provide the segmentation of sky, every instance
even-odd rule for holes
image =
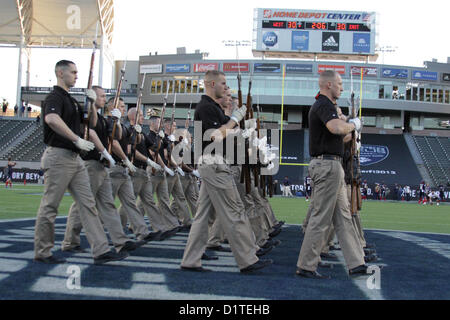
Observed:
[[[161,54],[176,54],[176,47],[186,47],[187,53],[193,53],[196,49],[209,53],[208,59],[236,59],[236,48],[224,46],[223,40],[251,40],[253,27],[253,8],[360,11],[377,13],[377,45],[396,47],[396,51],[380,55],[376,63],[422,67],[424,61],[430,61],[434,58],[445,63],[450,55],[450,43],[446,34],[448,30],[448,10],[450,5],[442,1],[434,0],[419,2],[383,0],[371,1],[338,1],[322,0],[317,2],[250,0],[207,1],[201,0],[182,1],[114,0],[114,14],[115,22],[112,49],[115,60],[138,60],[141,55],[157,52]],[[33,49],[31,57],[30,78],[30,86],[53,86],[56,82],[53,69],[56,60],[68,59],[76,62],[79,72],[77,87],[84,87],[87,82],[91,50],[51,49]],[[11,106],[15,104],[18,64],[18,48],[0,48],[0,98],[6,97]],[[103,87],[111,87],[111,65],[105,62]],[[250,47],[239,48],[239,59],[254,59]],[[22,85],[25,85],[25,75],[26,63],[24,58]],[[98,68],[98,54],[95,67]]]

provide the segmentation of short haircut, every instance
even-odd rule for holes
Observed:
[[[58,68],[66,68],[70,66],[71,64],[75,65],[75,63],[71,61],[67,60],[61,60],[57,62],[55,66],[55,72],[56,72]]]
[[[319,77],[319,81],[323,80],[326,81],[332,80],[336,78],[338,74],[335,70],[325,70],[325,71],[321,73]]]
[[[108,99],[107,104],[110,104],[114,102],[115,97],[112,97]],[[123,98],[119,97],[119,101],[124,101]]]
[[[218,77],[222,75],[223,76],[225,76],[225,73],[222,72],[217,70],[209,70],[205,73],[205,77],[204,81],[207,82],[208,82],[212,81],[217,80]]]
[[[104,90],[104,88],[98,85],[93,85],[92,88],[94,90],[100,90],[98,89]]]

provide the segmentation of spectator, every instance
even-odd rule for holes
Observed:
[[[362,198],[363,200],[367,200],[368,192],[368,185],[366,180],[364,180],[364,182],[362,184]]]
[[[14,108],[14,116],[17,116],[18,108],[17,103]]]
[[[8,106],[8,103],[4,97],[3,99],[2,107],[3,115],[5,115],[6,114]]]
[[[273,180],[273,193],[274,195],[278,195],[279,193],[278,188],[278,184],[279,186],[278,180]]]
[[[440,201],[444,201],[444,186],[441,184],[439,187],[439,195]]]
[[[410,186],[406,185],[404,188],[404,192],[406,197],[406,201],[410,201],[411,199],[411,190]]]
[[[396,183],[394,187],[394,194],[393,199],[397,201],[399,200],[399,187],[397,183]]]
[[[5,187],[7,188],[9,183],[10,187],[11,189],[12,187],[12,177],[13,173],[12,169],[16,164],[16,162],[11,160],[11,156],[10,158],[9,156],[7,166],[7,171]]]
[[[380,186],[378,183],[375,183],[375,186],[373,199],[375,200],[379,200],[380,196],[380,191],[381,193]]]
[[[290,184],[289,182],[289,178],[286,176],[283,181],[283,196],[293,196],[291,192]]]

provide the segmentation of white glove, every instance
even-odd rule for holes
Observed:
[[[139,135],[142,131],[142,129],[140,125],[138,124],[137,123],[134,127],[135,130]]]
[[[198,178],[201,178],[199,173],[198,170],[193,170],[191,173]]]
[[[179,174],[184,177],[185,175],[184,171],[179,167],[176,168],[176,169]]]
[[[244,118],[247,110],[247,108],[244,104],[242,107],[235,110],[232,114],[230,118],[232,120],[238,123]]]
[[[170,176],[174,176],[174,172],[170,169],[168,167],[164,167],[165,172],[169,174]]]
[[[362,128],[362,124],[359,118],[354,118],[349,120],[349,123],[353,123],[355,127],[355,129],[357,132],[361,132]]]
[[[111,167],[115,166],[115,161],[112,157],[107,151],[105,148],[101,153],[101,157],[100,159],[101,161],[103,157],[104,158],[107,159],[110,164],[110,168]]]
[[[152,159],[147,158],[147,165],[148,165],[152,167],[157,170],[161,170],[162,169],[160,165],[151,160]]]
[[[189,145],[189,143],[187,139],[188,138],[183,138],[180,143],[181,143],[182,148]]]
[[[121,111],[118,109],[116,108],[112,110],[111,113],[112,117],[117,118],[115,119],[120,119],[122,115]]]
[[[267,153],[263,153],[263,155],[261,159],[261,161],[263,164],[267,164],[276,158],[276,155],[274,153],[270,152],[265,152]]]
[[[266,169],[270,171],[270,170],[274,168],[274,164],[271,162],[267,167]]]
[[[242,131],[242,135],[244,139],[248,139],[252,134],[255,130],[254,128],[248,128],[250,129],[246,129]]]
[[[74,140],[73,142],[78,149],[85,151],[90,151],[94,149],[95,147],[95,145],[91,142],[83,139],[79,137],[78,138],[75,142]]]
[[[95,102],[97,98],[95,90],[91,89],[86,89],[86,96],[93,102]]]
[[[163,137],[164,139],[165,135],[163,131],[162,129],[159,133],[159,135],[162,139]]]
[[[257,126],[256,119],[252,118],[254,119],[245,120],[245,129],[249,129],[251,128],[256,129]]]
[[[172,134],[168,136],[168,138],[171,142],[175,142],[175,136]]]
[[[131,173],[133,173],[137,171],[137,168],[130,162],[128,158],[124,161],[125,164],[128,168]]]

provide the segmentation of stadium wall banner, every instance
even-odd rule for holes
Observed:
[[[281,65],[278,63],[254,63],[254,72],[258,72],[263,73],[261,72],[277,73],[281,72]]]
[[[144,73],[155,74],[162,73],[162,64],[149,64],[147,65],[141,65],[140,68],[140,74],[146,74]]]
[[[436,72],[427,71],[419,70],[413,70],[412,73],[412,79],[415,80],[420,80],[437,81],[438,79],[438,73]]]
[[[346,74],[345,73],[345,66],[343,65],[323,65],[319,64],[318,67],[318,72],[319,74],[327,70],[333,70],[342,75]]]
[[[250,70],[250,68],[249,63],[223,63],[223,71],[226,72],[233,72],[237,73],[240,69],[240,72],[249,72]]]
[[[382,71],[382,77],[387,78],[395,78],[404,79],[408,78],[408,70],[406,69],[387,68],[383,68]]]
[[[313,69],[313,65],[311,64],[286,64],[286,73],[312,73]]]
[[[450,73],[443,73],[442,77],[442,81],[446,82],[450,82]]]
[[[217,63],[197,63],[195,64],[194,65],[194,72],[198,73],[202,73],[206,72],[210,70],[218,70],[219,68],[219,64]]]
[[[190,71],[190,64],[166,64],[166,73],[189,73]]]
[[[23,183],[25,179],[27,183],[37,183],[39,180],[40,174],[39,174],[41,170],[37,169],[19,168],[13,168],[12,178],[13,182],[19,182]],[[5,181],[6,177],[4,171],[5,167],[0,168],[0,181]]]
[[[361,74],[361,67],[363,70],[363,76],[365,77],[369,76],[370,77],[377,77],[377,68],[375,67],[367,67],[351,66],[351,74],[354,75],[360,76]]]

